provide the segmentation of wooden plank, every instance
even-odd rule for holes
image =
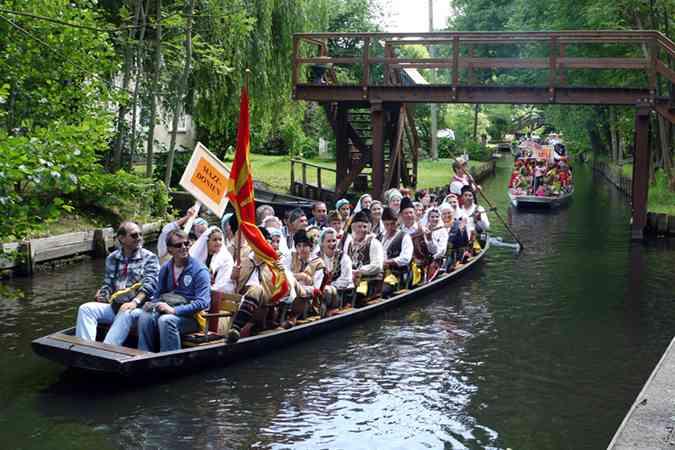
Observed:
[[[34,239],[30,241],[33,263],[37,263],[59,258],[70,256],[82,253],[92,252],[95,250],[94,241],[94,230],[89,231],[69,233],[45,238]]]
[[[549,67],[549,60],[546,58],[492,58],[470,57],[464,57],[459,62],[459,68],[517,68],[540,69],[545,69]]]
[[[370,39],[371,38],[367,37],[364,40],[363,53],[362,57],[363,59],[362,63],[363,65],[362,71],[363,69],[362,87],[365,91],[369,83],[370,65],[369,60],[370,54],[369,56],[370,48]]]
[[[674,71],[669,68],[659,60],[656,60],[656,71],[663,76],[669,79],[671,83],[675,83],[675,71]]]
[[[558,59],[558,66],[567,68],[568,69],[644,69],[648,67],[649,61],[644,58],[612,58],[608,57],[596,58],[586,58],[562,57]]]
[[[82,339],[78,337],[64,334],[55,334],[48,336],[52,339],[80,346],[98,349],[130,357],[141,356],[146,356],[152,353],[127,347],[116,346],[102,343],[97,341],[90,341]]]

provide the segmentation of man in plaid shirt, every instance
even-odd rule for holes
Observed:
[[[158,256],[142,247],[142,232],[140,227],[136,222],[126,221],[119,225],[117,232],[117,238],[120,244],[120,248],[112,252],[106,259],[106,266],[104,279],[102,287],[97,291],[94,302],[85,303],[79,307],[76,325],[76,336],[86,340],[96,340],[97,323],[112,324],[104,340],[105,344],[123,345],[131,328],[136,322],[141,312],[140,306],[153,295],[157,287],[159,268]],[[116,312],[110,302],[110,296],[117,291],[128,288],[139,282],[140,286],[133,298],[122,304]]]

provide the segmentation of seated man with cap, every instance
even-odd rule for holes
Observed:
[[[397,214],[389,207],[383,209],[382,220],[385,230],[382,242],[385,257],[384,262],[384,267],[385,273],[383,291],[383,297],[387,298],[394,292],[407,285],[407,280],[413,255],[413,243],[409,233],[397,227]]]
[[[294,325],[296,319],[302,319],[309,315],[320,312],[321,300],[321,291],[324,275],[324,264],[322,258],[312,258],[313,243],[307,235],[306,230],[298,230],[294,236],[295,249],[283,258],[282,263],[283,267],[291,273],[296,281],[295,286],[296,296],[290,309],[286,315],[286,322],[283,326],[289,328]]]
[[[370,299],[381,294],[382,288],[384,256],[382,245],[369,231],[370,225],[370,219],[367,213],[361,211],[353,216],[351,226],[351,235],[345,240],[345,252],[352,260],[352,273],[356,290],[355,306],[362,306]]]
[[[421,227],[416,220],[415,209],[412,201],[408,197],[404,197],[401,202],[400,217],[400,229],[407,233],[411,237],[413,245],[413,263],[411,267],[411,286],[417,285],[423,281],[423,269],[433,261],[433,253],[435,249],[434,245],[429,236],[425,235]]]

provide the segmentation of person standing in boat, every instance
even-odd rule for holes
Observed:
[[[204,328],[205,320],[200,313],[209,309],[211,300],[210,296],[211,280],[207,267],[188,253],[189,241],[187,234],[181,231],[172,231],[168,234],[166,243],[172,258],[161,267],[158,288],[153,301],[145,304],[138,320],[139,349],[147,351],[156,351],[158,347],[161,352],[181,349],[181,334],[196,332]]]
[[[474,190],[481,190],[480,186],[473,183],[473,179],[468,172],[467,165],[467,161],[461,157],[457,157],[453,163],[453,169],[455,173],[451,181],[449,191],[461,199],[462,189],[465,186],[470,186]]]
[[[76,336],[86,340],[95,341],[98,324],[113,324],[105,337],[104,343],[115,345],[122,345],[126,339],[130,329],[140,314],[139,306],[152,297],[157,287],[157,278],[159,270],[159,261],[157,256],[148,250],[142,248],[142,235],[141,228],[137,223],[130,221],[125,221],[118,227],[116,235],[121,247],[106,257],[105,272],[103,284],[96,294],[94,302],[85,303],[79,307],[76,324]],[[111,295],[118,291],[129,289],[134,286],[138,288],[129,290],[130,298],[119,306],[119,310],[109,302]]]
[[[356,287],[356,295],[355,306],[362,306],[368,299],[380,294],[382,287],[384,255],[382,245],[374,236],[368,232],[370,225],[370,220],[366,212],[362,211],[353,216],[351,226],[351,236],[345,241],[346,254],[351,258],[353,266],[352,271],[353,280]]]
[[[384,253],[384,268],[385,274],[383,288],[383,297],[387,298],[394,292],[406,286],[409,278],[410,265],[413,255],[413,243],[409,234],[402,229],[399,229],[397,222],[398,218],[395,212],[389,208],[385,208],[382,214],[382,220],[385,230],[382,240],[382,244]]]

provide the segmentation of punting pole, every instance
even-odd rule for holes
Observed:
[[[481,189],[477,189],[481,195],[488,205],[491,211],[493,211],[498,218],[507,230],[512,236],[519,246],[518,252],[523,251],[524,247],[521,241],[498,212],[497,209],[483,192]],[[472,184],[478,186],[473,177],[467,170],[466,172],[470,179]]]

